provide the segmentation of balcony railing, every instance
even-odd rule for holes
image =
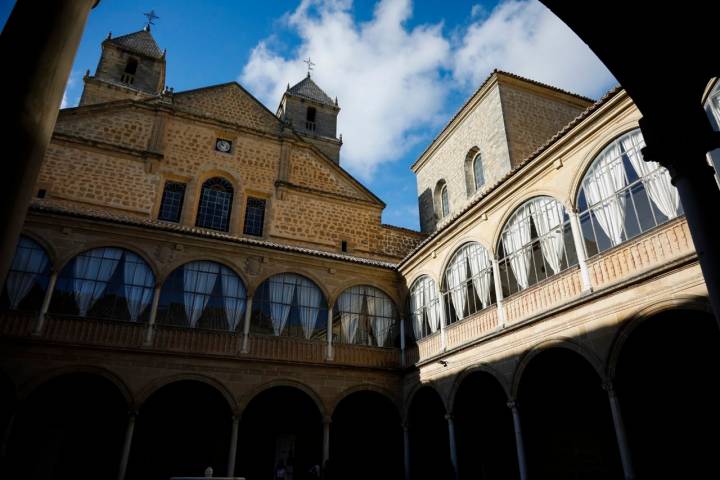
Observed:
[[[69,316],[47,315],[41,332],[33,337],[33,329],[37,323],[37,314],[17,311],[0,312],[0,337],[30,338],[57,343],[150,350],[161,352],[179,352],[190,354],[306,363],[335,364],[373,368],[400,368],[402,364],[402,351],[397,348],[383,348],[360,345],[332,344],[333,358],[328,358],[328,342],[308,340],[294,337],[279,337],[267,335],[248,335],[246,343],[248,351],[243,351],[244,337],[242,333],[159,325],[151,327],[144,323],[136,323]]]
[[[492,305],[445,327],[444,332],[438,331],[418,341],[416,353],[411,349],[406,352],[405,363],[422,361],[440,354],[444,351],[463,346],[518,323],[527,321],[583,297],[583,285],[580,266],[574,266],[541,282],[501,300],[498,305]],[[646,232],[614,248],[605,251],[587,260],[587,265],[592,291],[599,292],[630,279],[641,276],[693,253],[694,249],[686,219],[682,216]],[[506,320],[501,324],[502,314]]]

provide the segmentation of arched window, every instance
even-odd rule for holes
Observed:
[[[44,249],[36,241],[21,235],[6,280],[2,300],[3,310],[7,309],[27,311],[39,311],[41,307],[48,284],[50,269],[50,264],[48,256]]]
[[[228,231],[229,227],[229,222],[233,197],[233,186],[226,180],[219,177],[215,177],[204,182],[202,187],[197,217],[196,226],[223,231]]]
[[[645,144],[639,129],[621,136],[605,148],[593,161],[583,179],[578,198],[578,206],[583,234],[588,256],[604,251],[680,215],[682,211],[677,190],[673,187],[668,171],[656,162],[644,161],[640,150]]]
[[[473,175],[474,181],[475,191],[477,191],[483,186],[485,182],[481,154],[477,153],[474,158],[472,163],[473,169]]]
[[[231,331],[236,331],[242,323],[246,304],[246,289],[240,277],[230,268],[212,261],[193,261],[182,266],[173,271],[163,285],[158,306],[157,320],[158,324]]]
[[[314,282],[300,275],[291,273],[284,273],[270,277],[259,286],[253,298],[252,332],[258,334],[281,336],[290,336],[308,339],[326,339],[327,323],[327,303],[321,290]]]
[[[439,330],[442,321],[442,311],[440,299],[434,280],[428,276],[423,276],[414,282],[410,290],[410,307],[412,318],[412,325],[415,338],[418,340]]]
[[[445,217],[449,214],[450,209],[449,204],[449,199],[447,185],[445,180],[441,178],[437,183],[434,190],[434,202],[437,218],[441,219]]]
[[[127,62],[124,71],[121,76],[121,82],[132,85],[134,82],[134,77],[136,73],[138,65],[137,59],[130,57]]]
[[[393,302],[385,293],[372,286],[354,286],[344,291],[338,298],[334,310],[335,314],[334,325],[339,325],[338,331],[334,336],[339,343],[358,344],[382,347],[388,347],[392,346],[398,334],[396,327],[396,320],[397,316]]]
[[[519,207],[507,222],[501,235],[498,251],[500,273],[504,295],[510,295],[541,281],[577,263],[577,259],[568,216],[563,206],[556,200],[550,197],[543,196],[531,199]]]
[[[137,59],[131,57],[131,58],[128,59],[124,72],[128,74],[133,75],[137,72],[138,63]]]
[[[313,107],[308,107],[306,111],[306,129],[310,131],[315,131],[316,129],[316,109]]]
[[[492,267],[492,260],[486,249],[478,243],[470,242],[459,248],[453,256],[445,270],[442,293],[445,309],[448,313],[447,318],[450,323],[460,320],[481,310],[495,302],[495,297]]]
[[[155,282],[155,277],[151,269],[141,257],[134,253],[120,248],[105,247],[89,250],[77,256],[63,268],[58,278],[49,311],[53,313],[138,322],[146,321],[150,313],[148,307],[152,300]]]
[[[716,80],[714,85],[709,94],[705,102],[704,107],[712,126],[713,130],[717,132],[720,131],[720,80]],[[720,148],[717,148],[707,153],[708,160],[715,171],[715,177],[719,187],[720,185]]]

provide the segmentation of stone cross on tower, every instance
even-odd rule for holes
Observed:
[[[154,25],[153,20],[161,18],[155,14],[154,10],[150,10],[152,11],[142,14],[147,17],[147,22],[145,26],[145,30],[150,30],[150,25]]]
[[[307,64],[308,72],[307,71],[307,76],[310,77],[311,73],[312,70],[315,65],[315,63],[311,61],[311,59],[309,56],[307,59],[303,61],[303,62]]]

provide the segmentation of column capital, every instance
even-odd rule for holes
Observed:
[[[506,403],[507,407],[514,411],[516,411],[518,408],[518,403],[515,399],[511,399],[513,400],[510,400]]]
[[[451,413],[453,412],[449,412],[445,414],[444,417],[447,421],[452,421],[454,417],[455,416]]]
[[[403,430],[404,431],[408,431],[409,429],[409,422],[407,421],[403,421],[405,422],[401,422],[401,427]]]
[[[231,416],[232,422],[235,423],[239,423],[241,420],[242,414],[240,413],[233,413]]]
[[[612,397],[616,396],[616,394],[612,380],[608,379],[604,379],[601,385],[602,389],[606,391],[610,397]]]
[[[332,422],[332,417],[330,416],[324,416],[322,420],[322,424],[325,425],[330,425]]]

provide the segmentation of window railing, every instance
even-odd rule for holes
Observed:
[[[311,121],[306,121],[305,125],[305,129],[308,131],[314,132],[316,129],[316,123]]]
[[[127,84],[129,85],[133,85],[134,83],[135,76],[132,74],[127,73],[123,73],[121,76],[121,83]]]

